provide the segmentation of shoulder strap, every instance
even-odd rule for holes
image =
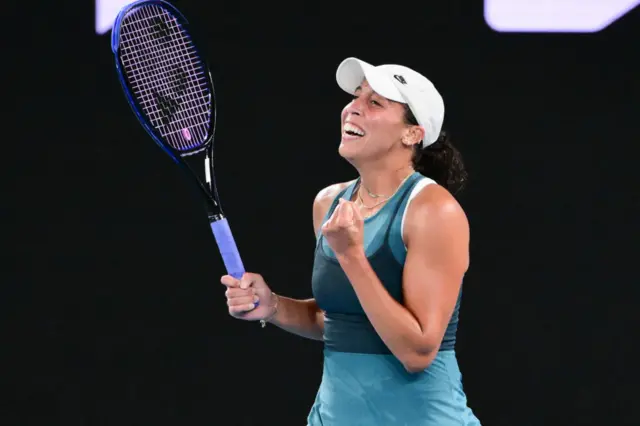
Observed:
[[[416,172],[413,176],[411,176],[400,193],[393,211],[390,217],[388,226],[387,226],[385,238],[388,242],[389,235],[392,228],[396,221],[397,216],[402,206],[406,205],[406,200],[414,187],[420,181],[422,176]]]
[[[323,219],[321,223],[324,224],[330,217],[337,206],[339,199],[344,197],[348,191],[350,197],[358,181],[357,179],[356,181],[347,186],[340,191],[336,196],[332,202]],[[318,240],[321,234],[319,230],[315,238]]]

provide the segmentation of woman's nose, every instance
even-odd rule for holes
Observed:
[[[362,107],[362,101],[359,99],[355,99],[348,105],[347,110],[347,114],[361,115]]]

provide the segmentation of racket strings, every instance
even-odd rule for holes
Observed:
[[[167,50],[177,47],[187,47],[187,54],[192,55],[189,59],[194,60],[192,52],[188,52],[188,42],[176,45],[170,37],[169,29],[166,25],[160,29],[163,33],[164,42],[151,47],[160,47],[149,54],[149,31],[136,31],[137,41],[143,40],[141,44],[146,53],[143,57],[142,65],[155,72],[145,76],[146,78],[141,82],[149,84],[152,80],[159,82],[155,90],[147,90],[142,94],[147,96],[146,103],[159,106],[160,111],[165,112],[164,116],[156,117],[161,119],[162,123],[158,124],[159,127],[166,126],[169,118],[176,114],[178,118],[169,129],[163,129],[166,136],[179,136],[180,129],[174,128],[178,125],[181,129],[185,124],[193,126],[203,123],[195,121],[193,112],[202,112],[201,107],[202,102],[196,102],[180,111],[179,106],[174,98],[167,96],[168,92],[183,92],[187,88],[186,81],[181,69],[175,67],[175,56],[167,55]],[[158,24],[163,25],[163,21],[157,22],[157,15],[151,15],[151,22],[149,16],[145,16],[146,20],[143,24],[153,25],[152,29],[158,31]],[[193,94],[188,92],[187,96],[191,101],[204,99],[194,99]],[[161,76],[157,74],[169,71],[169,77]],[[156,53],[161,53],[161,58],[153,58]],[[189,77],[194,78],[192,69],[186,69],[191,73]],[[178,137],[178,145],[182,142]],[[196,79],[198,74],[196,70]],[[200,94],[202,98],[202,89]]]
[[[194,102],[181,110],[174,97],[166,96],[172,92],[180,92],[189,86],[181,68],[175,68],[175,55],[168,55],[166,51],[180,47],[182,51],[186,46],[187,54],[194,56],[193,52],[188,52],[188,41],[177,45],[171,39],[169,31],[175,30],[175,22],[172,29],[165,25],[163,21],[158,22],[156,14],[149,16],[148,14],[142,18],[147,22],[137,22],[146,25],[151,25],[155,33],[161,32],[163,43],[157,43],[159,37],[152,33],[151,44],[149,40],[150,31],[145,31],[135,30],[136,41],[140,42],[144,50],[142,65],[152,72],[146,75],[142,82],[148,84],[153,81],[158,83],[155,89],[145,90],[146,103],[159,108],[159,112],[164,112],[164,115],[157,116],[163,123],[155,123],[160,127],[166,126],[175,113],[177,118],[168,129],[162,129],[164,135],[176,142],[177,148],[190,148],[182,139],[186,139],[181,131],[185,124],[190,126],[201,132],[207,130],[196,127],[203,122],[195,120],[194,113],[202,112],[202,102]],[[203,100],[193,98],[193,92],[187,92],[187,98],[192,101]],[[186,68],[193,75],[188,76],[194,78],[193,69]],[[162,54],[160,58],[154,58],[158,53]],[[157,74],[165,72],[169,74],[163,76]],[[156,49],[149,51],[149,46]],[[202,140],[203,135],[196,135]],[[193,56],[189,59],[194,60]],[[202,89],[200,94],[202,98]]]
[[[207,85],[207,75],[190,38],[180,26],[176,19],[160,6],[151,5],[137,9],[124,20],[121,30],[121,60],[135,95],[143,110],[152,124],[172,147],[180,151],[186,151],[196,148],[208,139],[210,117],[211,93]]]

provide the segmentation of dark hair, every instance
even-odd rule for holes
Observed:
[[[420,143],[414,145],[414,150],[412,161],[414,169],[424,175],[434,180],[439,184],[454,194],[463,189],[467,182],[468,178],[468,174],[465,168],[461,154],[458,150],[451,142],[446,132],[442,131],[437,141],[424,149]],[[417,121],[408,106],[404,103],[405,111],[405,119],[408,124],[418,125]]]

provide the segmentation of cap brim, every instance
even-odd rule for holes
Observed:
[[[361,85],[365,78],[368,83],[375,92],[388,99],[398,102],[407,103],[399,90],[395,86],[389,75],[369,64],[356,58],[351,57],[344,60],[338,67],[336,74],[337,83],[344,91],[350,94],[355,94],[356,89]]]

